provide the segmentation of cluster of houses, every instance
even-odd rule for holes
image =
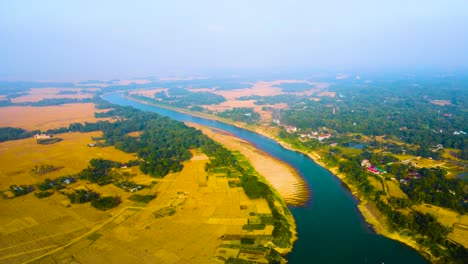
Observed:
[[[316,131],[313,131],[313,132],[306,134],[302,134],[298,135],[303,139],[307,139],[305,138],[311,139],[315,139],[321,141],[322,141],[331,137],[332,135],[333,134],[325,133],[320,133]],[[287,125],[288,126],[284,126],[287,133],[294,133],[300,130],[296,127]],[[274,122],[278,124],[279,124],[279,120],[276,120],[275,118]]]
[[[286,132],[291,133],[297,132],[299,129],[297,127],[293,126],[291,126],[287,125],[286,127],[285,125]]]
[[[300,137],[303,138],[316,139],[320,141],[330,138],[333,135],[326,133],[328,134],[319,134],[318,132],[314,131],[314,132],[307,134],[300,134]]]
[[[135,192],[143,189],[143,186],[139,185],[135,185],[134,183],[128,182],[124,182],[120,184],[121,188],[125,190],[126,191],[133,193]]]
[[[379,175],[385,173],[386,173],[386,171],[376,166],[372,165],[370,161],[368,159],[364,159],[361,163],[362,164],[360,165],[368,171],[374,174]]]
[[[454,130],[453,135],[466,135],[466,132],[465,132],[461,130],[459,131],[455,131]]]
[[[400,183],[405,185],[412,179],[421,179],[422,177],[418,172],[411,170],[409,170],[409,175],[404,178],[405,179],[400,179]]]

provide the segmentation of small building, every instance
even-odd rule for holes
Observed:
[[[371,164],[369,160],[368,159],[364,159],[361,163],[362,168],[363,167],[367,167],[366,168],[371,166]]]
[[[91,147],[96,147],[96,144],[94,143],[90,143],[86,146]]]
[[[325,139],[327,139],[331,137],[331,134],[321,134],[317,136],[317,138],[320,142],[321,141]]]
[[[34,139],[38,140],[41,139],[48,139],[52,138],[52,135],[48,134],[35,134],[34,137]]]
[[[293,133],[298,131],[297,127],[293,126],[286,126],[286,131],[289,133]]]

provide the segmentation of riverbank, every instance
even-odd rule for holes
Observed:
[[[371,201],[367,201],[359,192],[355,187],[346,180],[346,174],[339,172],[338,167],[331,167],[322,162],[319,153],[314,151],[310,152],[305,152],[293,147],[288,143],[264,131],[262,133],[256,130],[256,132],[272,139],[279,143],[282,146],[287,149],[301,153],[307,156],[320,166],[324,168],[346,185],[352,194],[359,202],[357,207],[367,224],[370,225],[375,233],[400,242],[414,249],[424,256],[429,259],[434,260],[432,254],[427,250],[419,246],[419,244],[411,237],[403,235],[397,232],[392,231],[388,225],[384,216],[382,215]]]
[[[299,196],[290,188],[285,184],[295,181],[299,182],[303,180],[296,171],[287,164],[265,153],[257,148],[249,142],[241,139],[224,131],[210,128],[210,127],[199,125],[194,123],[186,122],[186,125],[196,128],[209,137],[232,151],[238,151],[247,158],[258,173],[262,176],[261,180],[270,186],[275,196],[279,198],[280,204],[274,204],[280,210],[287,220],[289,224],[289,230],[292,234],[289,245],[293,245],[297,238],[296,223],[292,215],[287,208],[287,201],[291,204],[298,206],[302,205],[310,199],[310,192],[305,185],[306,192]],[[292,247],[286,248],[274,247],[280,254],[285,255],[292,251]],[[280,175],[286,177],[278,178],[273,175]]]
[[[255,132],[274,140],[283,147],[287,149],[301,153],[307,156],[320,166],[324,168],[346,185],[352,194],[359,202],[357,206],[358,209],[367,224],[369,224],[375,233],[400,242],[414,249],[426,258],[433,261],[436,260],[428,250],[420,246],[412,237],[403,235],[397,232],[391,230],[386,221],[385,217],[379,212],[374,203],[365,199],[355,187],[346,180],[346,174],[339,172],[338,167],[331,167],[322,162],[320,154],[317,151],[305,152],[294,147],[292,145],[265,131],[257,130]]]
[[[421,254],[425,256],[429,259],[434,259],[427,251],[420,247],[418,245],[411,237],[401,235],[391,231],[385,221],[385,218],[381,216],[377,210],[372,210],[373,205],[367,201],[363,200],[363,198],[355,188],[350,183],[346,182],[345,175],[338,173],[337,168],[330,167],[323,163],[318,152],[305,152],[298,149],[278,138],[274,132],[267,127],[259,126],[248,126],[246,125],[203,113],[198,113],[161,104],[154,104],[128,97],[127,99],[150,105],[154,105],[160,107],[195,116],[218,121],[257,133],[276,141],[285,148],[291,150],[307,155],[312,160],[319,165],[327,170],[341,180],[351,191],[354,197],[356,197],[359,202],[358,208],[365,221],[372,226],[374,231],[378,234],[400,242],[405,244],[416,250]]]
[[[231,150],[238,151],[248,159],[256,170],[265,177],[266,181],[274,187],[288,205],[299,206],[303,206],[310,198],[310,191],[305,181],[294,168],[282,161],[275,158],[259,149],[249,142],[224,131],[207,127],[192,123],[186,122],[187,125],[200,130],[206,135]]]

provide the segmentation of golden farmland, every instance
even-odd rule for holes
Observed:
[[[245,235],[252,236],[265,235],[269,238],[260,238],[261,243],[268,243],[274,227],[268,223],[263,230],[244,230],[244,225],[260,220],[255,214],[271,215],[271,209],[265,199],[250,200],[241,187],[229,187],[227,175],[221,173],[209,174],[203,169],[209,160],[205,154],[193,151],[193,158],[185,163],[182,172],[172,173],[160,180],[141,173],[138,167],[120,168],[115,170],[128,173],[130,181],[148,186],[136,194],[158,196],[148,203],[134,202],[128,199],[133,193],[127,192],[112,184],[101,186],[81,180],[67,186],[66,192],[79,189],[92,190],[104,196],[120,196],[123,202],[114,209],[104,212],[91,207],[89,203],[72,205],[66,196],[56,191],[53,195],[39,200],[33,193],[11,199],[0,198],[0,263],[67,263],[71,262],[94,263],[212,263],[216,263],[230,257],[253,258],[260,262],[267,262],[263,255],[253,254],[239,249],[240,237]],[[124,153],[112,147],[88,147],[89,143],[102,136],[102,132],[66,133],[53,135],[63,140],[52,145],[41,145],[31,138],[0,143],[0,192],[7,192],[11,185],[34,185],[48,178],[77,174],[89,165],[89,159],[102,158],[124,163],[137,158],[135,154]],[[61,106],[39,107],[10,107],[0,108],[0,125],[43,130],[65,126],[75,122],[95,122],[94,114],[96,110],[94,104],[69,104]],[[37,165],[52,165],[61,169],[41,175],[31,174],[30,170]],[[136,132],[129,135],[138,137],[141,132]],[[251,153],[255,152],[254,146],[249,146]],[[231,245],[238,248],[226,249]]]
[[[90,103],[86,103],[84,104],[68,104],[57,106],[31,107],[32,106],[13,106],[0,108],[0,127],[16,127],[28,130],[44,130],[63,127],[68,127],[69,124],[74,123],[95,122],[99,120],[107,120],[105,119],[98,119],[94,117],[94,113],[97,112],[108,111],[106,110],[100,110],[96,109],[94,104]]]
[[[91,132],[89,133],[67,133],[54,135],[55,137],[62,138],[62,141],[51,145],[40,145],[32,138],[4,142],[0,143],[0,190],[8,189],[11,184],[34,184],[39,182],[46,178],[53,178],[65,175],[76,174],[88,166],[88,162],[93,158],[99,158],[108,159],[120,162],[124,162],[135,159],[135,155],[122,152],[112,147],[106,147],[100,148],[94,147],[88,147],[87,144],[93,142],[92,137],[98,137],[102,135],[102,132]],[[64,168],[46,174],[41,176],[36,175],[32,175],[28,172],[36,165],[41,165],[46,164]]]
[[[105,194],[121,195],[123,203],[116,208],[104,213],[93,208],[86,204],[72,204],[70,208],[62,205],[69,199],[58,193],[44,199],[38,199],[32,194],[13,199],[1,201],[1,211],[9,214],[0,219],[0,263],[20,263],[31,259],[38,263],[67,263],[71,261],[78,261],[84,263],[173,263],[178,262],[209,263],[213,260],[235,256],[239,253],[239,249],[233,251],[217,250],[218,246],[223,243],[236,243],[237,240],[227,240],[222,238],[239,236],[249,231],[241,229],[251,217],[250,213],[271,213],[268,205],[264,199],[250,200],[240,188],[229,188],[227,177],[220,175],[209,175],[204,171],[204,166],[208,159],[204,154],[198,153],[191,160],[184,163],[184,169],[180,172],[167,175],[164,179],[156,180],[157,183],[138,193],[145,194],[158,194],[156,199],[144,205],[126,200],[130,194],[112,185],[102,187],[94,184],[85,184],[86,188]],[[154,213],[169,207],[175,214],[155,218]],[[80,188],[84,183],[78,182],[68,188]],[[267,226],[263,232],[271,233],[273,228]],[[259,256],[258,261],[265,261],[263,257]],[[140,180],[145,176],[139,175]]]

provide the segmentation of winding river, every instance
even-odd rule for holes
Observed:
[[[103,99],[115,104],[134,107],[141,110],[155,112],[179,121],[187,121],[224,130],[253,143],[260,149],[279,159],[284,161],[296,168],[300,174],[306,181],[312,193],[310,201],[303,207],[289,207],[296,220],[299,240],[294,244],[293,252],[287,256],[289,263],[428,263],[424,258],[411,248],[401,243],[376,234],[372,230],[364,220],[357,208],[357,201],[339,179],[326,170],[315,163],[307,156],[297,152],[286,149],[273,140],[253,132],[217,121],[196,117],[166,109],[134,102],[124,98],[118,93],[104,95]]]

